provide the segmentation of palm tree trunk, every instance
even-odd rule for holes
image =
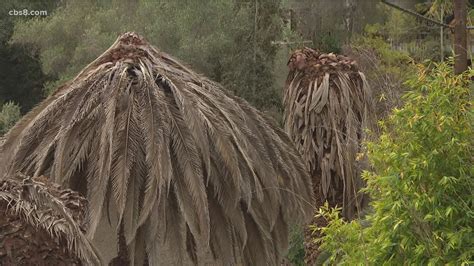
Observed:
[[[454,45],[455,63],[454,70],[455,74],[460,74],[467,70],[467,31],[466,27],[467,13],[467,5],[466,0],[454,0],[454,17],[455,21],[454,30]]]

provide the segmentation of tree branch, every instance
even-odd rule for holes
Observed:
[[[386,0],[381,0],[381,2],[387,5],[403,12],[407,13],[411,15],[430,22],[435,24],[441,26],[448,28],[453,29],[453,26],[443,23],[422,15],[412,10],[407,9],[395,4],[390,2]],[[467,26],[466,29],[470,30],[474,29],[474,26]]]

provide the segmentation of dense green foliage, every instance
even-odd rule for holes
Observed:
[[[390,41],[393,50],[401,50],[408,53],[413,58],[420,61],[428,59],[433,60],[440,60],[440,52],[441,48],[440,43],[439,28],[435,25],[430,24],[423,20],[417,19],[414,17],[405,13],[383,5],[379,7],[386,17],[385,23],[372,25],[371,29],[372,33],[375,33]],[[423,8],[413,8],[413,9],[423,13]],[[417,5],[421,7],[425,5]],[[438,20],[440,18],[434,18]]]
[[[290,263],[291,262],[293,266],[303,266],[304,264],[304,255],[305,257],[304,242],[303,231],[301,227],[295,226],[291,229],[290,234],[290,245],[286,255],[286,257]]]
[[[383,133],[377,141],[368,144],[368,155],[373,167],[373,171],[364,173],[368,184],[367,191],[373,199],[371,206],[374,211],[365,218],[369,226],[365,227],[358,221],[347,223],[339,218],[336,210],[324,209],[320,211],[330,222],[329,226],[323,229],[322,248],[332,252],[332,260],[342,264],[353,265],[361,264],[380,265],[384,264],[395,265],[409,264],[420,265],[430,264],[434,265],[443,264],[459,265],[473,263],[474,251],[474,233],[472,228],[474,219],[474,195],[473,138],[472,134],[474,120],[469,81],[474,75],[473,69],[464,75],[454,76],[450,66],[441,63],[433,68],[420,66],[417,76],[410,79],[407,84],[413,89],[404,96],[405,105],[401,108],[394,110],[386,122],[382,123]]]
[[[307,45],[325,52],[334,52],[339,53],[344,44],[349,44],[356,35],[362,33],[366,24],[371,24],[384,21],[384,17],[374,1],[359,1],[355,0],[335,1],[294,0],[285,0],[285,5],[293,11],[290,16],[292,29],[300,34],[304,40],[313,42]]]
[[[378,26],[368,25],[364,34],[356,37],[351,45],[346,48],[346,52],[357,61],[360,69],[365,74],[372,89],[372,95],[376,102],[375,105],[376,109],[375,115],[377,119],[382,119],[388,115],[393,108],[401,106],[401,96],[406,89],[404,83],[415,70],[414,61],[407,52],[393,49],[386,39],[382,36],[378,35],[374,30]]]
[[[262,108],[279,105],[279,88],[273,85],[273,64],[277,49],[271,42],[280,38],[282,31],[282,22],[279,16],[279,1],[259,1],[255,8],[255,1],[236,0],[232,1],[218,1],[214,0],[198,1],[134,1],[112,0],[110,1],[64,1],[53,14],[47,17],[27,21],[17,24],[12,39],[15,44],[30,44],[38,48],[43,70],[48,74],[55,77],[56,81],[45,86],[49,92],[65,81],[76,75],[81,69],[104,51],[115,39],[119,34],[128,31],[134,31],[146,37],[150,43],[180,59],[208,77],[221,83],[227,88]]]
[[[8,102],[4,104],[0,110],[0,135],[1,135],[7,132],[20,118],[20,107],[14,103],[12,102]]]
[[[54,9],[57,0],[20,1],[5,0],[0,7],[0,43],[0,106],[5,102],[12,101],[20,104],[23,113],[27,111],[41,100],[43,84],[48,78],[42,71],[39,61],[35,53],[31,51],[31,47],[27,45],[22,46],[18,44],[8,43],[13,33],[14,24],[21,21],[26,21],[34,17],[26,16],[13,16],[9,15],[9,11],[26,9],[29,10],[43,10],[49,12]]]

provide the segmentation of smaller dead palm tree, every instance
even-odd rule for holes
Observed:
[[[0,235],[0,260],[2,265],[77,265],[81,264],[88,265],[96,265],[100,263],[96,250],[85,236],[85,216],[87,208],[86,200],[77,193],[68,189],[61,189],[57,186],[40,177],[35,179],[15,177],[0,181],[0,209],[2,214],[0,218],[0,227],[2,231]]]
[[[289,63],[290,71],[284,93],[284,112],[285,129],[292,139],[310,169],[313,180],[314,193],[316,194],[316,205],[320,205],[326,200],[332,205],[342,207],[343,215],[350,219],[354,217],[362,203],[363,195],[358,192],[363,185],[360,175],[361,171],[361,165],[356,159],[361,150],[362,142],[364,138],[364,130],[369,124],[369,111],[372,105],[369,88],[363,73],[359,72],[354,61],[344,56],[332,54],[323,54],[308,48],[304,48],[295,52],[291,57]]]

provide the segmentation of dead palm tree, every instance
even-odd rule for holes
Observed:
[[[0,227],[2,231],[0,235],[0,261],[2,265],[78,265],[83,264],[87,265],[96,264],[100,262],[96,251],[84,234],[85,227],[84,223],[86,211],[86,200],[77,193],[68,189],[61,189],[46,180],[14,177],[0,182],[0,207],[2,214],[0,218]]]
[[[79,73],[77,77],[59,89],[23,118],[9,132],[0,148],[0,176],[18,172],[33,176],[46,175],[59,184],[81,192],[89,202],[87,235],[99,249],[104,264],[108,262],[117,254],[108,254],[112,251],[126,253],[132,264],[141,264],[146,260],[150,265],[203,264],[217,264],[276,265],[287,244],[288,224],[304,220],[311,211],[311,181],[301,160],[286,134],[245,101],[234,96],[219,85],[197,74],[170,56],[158,50],[134,33],[125,33],[110,48]],[[111,234],[122,237],[122,241],[106,237]]]
[[[361,165],[356,159],[361,150],[361,144],[364,138],[364,130],[369,124],[369,111],[372,106],[369,89],[364,74],[358,71],[354,61],[344,56],[332,54],[322,54],[309,48],[305,48],[295,52],[290,59],[289,64],[290,71],[284,93],[284,113],[285,129],[301,154],[311,172],[316,200],[316,206],[320,206],[324,201],[328,201],[330,205],[342,207],[343,216],[351,220],[360,208],[363,198],[359,191],[363,184],[360,176],[361,172]]]

